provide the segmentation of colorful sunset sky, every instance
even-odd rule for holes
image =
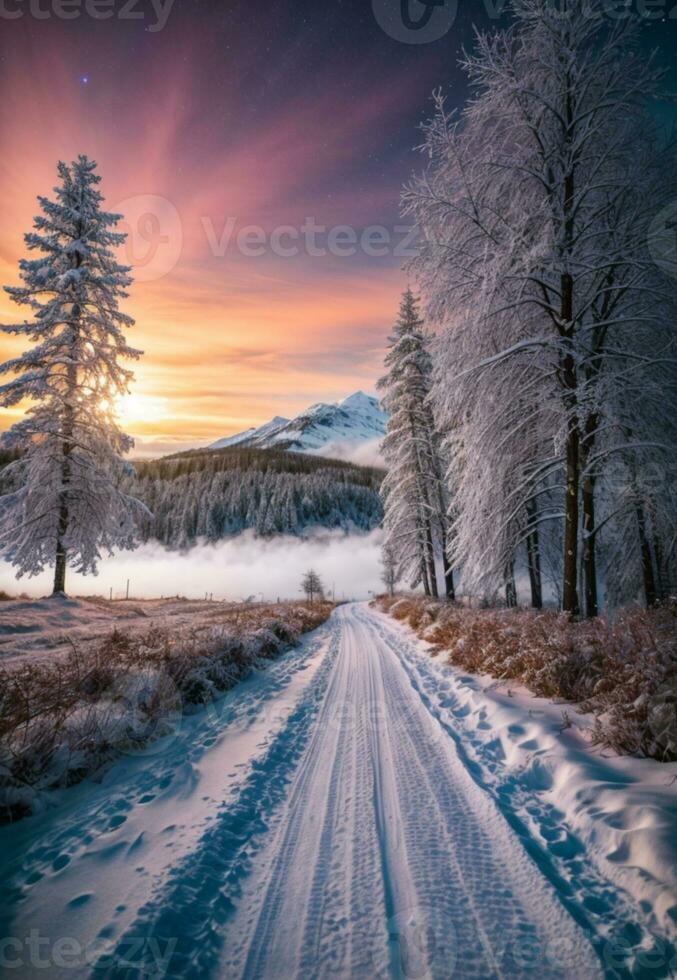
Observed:
[[[434,86],[443,86],[452,104],[461,106],[468,94],[458,62],[463,45],[471,45],[473,28],[492,24],[479,0],[460,0],[455,22],[439,41],[405,44],[380,28],[369,0],[259,0],[252,2],[176,0],[161,13],[149,2],[127,3],[129,17],[121,17],[122,0],[95,9],[115,16],[97,20],[76,0],[56,8],[71,18],[58,17],[51,0],[8,0],[5,6],[14,16],[0,20],[0,124],[3,151],[0,157],[0,284],[17,284],[17,260],[26,253],[22,238],[36,212],[36,194],[50,194],[57,161],[84,153],[98,161],[107,207],[124,212],[130,240],[121,258],[135,267],[136,280],[125,308],[137,321],[129,342],[144,349],[131,398],[120,408],[125,426],[137,440],[135,455],[155,455],[207,443],[279,414],[290,415],[319,400],[336,400],[359,388],[373,392],[388,332],[407,278],[402,270],[404,237],[397,208],[401,186],[423,162],[414,150]],[[307,254],[300,230],[309,219],[325,230],[346,225],[358,239],[371,225],[387,228],[391,247],[384,249],[381,231],[369,240],[373,254]],[[677,20],[647,25],[646,45],[659,44],[673,66],[677,52]],[[237,248],[249,225],[264,229],[264,248]],[[0,322],[14,322],[23,314],[1,294]],[[16,342],[0,336],[0,361],[20,350]],[[352,249],[348,232],[335,229],[340,252]],[[21,413],[1,410],[4,429]],[[327,233],[317,232],[316,247],[327,252]]]

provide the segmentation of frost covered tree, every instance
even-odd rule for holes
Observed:
[[[152,523],[143,524],[143,539],[153,538],[172,548],[187,548],[202,539],[214,541],[250,528],[262,535],[288,534],[301,535],[309,528],[320,526],[349,532],[373,530],[382,523],[383,512],[379,492],[382,472],[310,455],[304,456],[273,449],[242,449],[232,448],[135,463],[134,471],[126,475],[122,485],[124,491],[140,499],[154,515]]]
[[[432,382],[431,337],[426,331],[413,292],[408,288],[403,295],[398,318],[385,360],[386,373],[379,381],[377,387],[383,394],[383,406],[390,414],[382,449],[388,469],[382,487],[385,516],[386,545],[395,557],[401,574],[409,577],[413,586],[422,583],[426,594],[437,596],[436,558],[440,558],[444,567],[445,591],[448,598],[454,598],[453,572],[447,556],[448,536],[447,501],[443,479],[443,467],[440,455],[439,440],[429,396]]]
[[[19,356],[0,365],[2,374],[14,376],[0,387],[0,403],[6,407],[29,401],[25,416],[3,436],[4,445],[20,450],[20,456],[3,471],[3,483],[10,488],[0,499],[2,555],[18,567],[18,575],[39,573],[45,566],[54,565],[54,593],[64,592],[67,565],[83,573],[94,573],[102,550],[133,547],[137,525],[148,511],[118,487],[125,468],[121,456],[133,446],[133,440],[119,429],[114,414],[114,398],[127,391],[134,374],[119,362],[140,357],[140,352],[127,345],[124,332],[134,321],[117,307],[131,281],[128,268],[118,264],[112,252],[126,237],[114,229],[121,216],[103,211],[96,164],[83,155],[69,165],[60,162],[54,200],[39,196],[41,212],[34,220],[34,230],[25,236],[26,245],[37,257],[20,260],[21,286],[4,287],[14,302],[29,309],[33,319],[1,327],[3,331],[32,345]]]
[[[662,413],[639,424],[643,412],[619,411],[629,386],[639,391],[649,375],[669,402],[672,396],[648,354],[639,355],[635,337],[647,352],[660,349],[663,361],[674,355],[674,341],[665,339],[665,323],[674,322],[674,291],[658,276],[647,247],[651,217],[675,194],[674,167],[660,166],[655,127],[645,103],[656,92],[661,74],[639,49],[632,18],[606,18],[604,0],[513,0],[511,29],[479,36],[476,53],[464,62],[475,92],[467,110],[458,121],[449,114],[438,95],[435,114],[425,132],[429,169],[405,191],[405,206],[421,230],[421,251],[412,265],[427,298],[429,316],[445,326],[434,392],[440,426],[456,444],[450,458],[456,515],[453,554],[474,581],[503,575],[523,542],[531,556],[535,598],[538,594],[535,535],[560,538],[562,607],[570,613],[597,611],[597,544],[611,541],[628,515],[629,502],[618,509],[619,482],[612,472],[623,459],[640,470],[652,459],[665,469],[675,442]],[[665,513],[660,522],[665,530],[673,520]]]
[[[310,569],[303,575],[301,587],[303,591],[306,595],[310,603],[313,604],[316,598],[323,598],[324,590],[322,582],[318,574],[312,569]]]

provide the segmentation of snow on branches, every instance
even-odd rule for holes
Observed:
[[[422,583],[426,594],[438,595],[436,564],[439,558],[444,568],[446,595],[453,598],[454,590],[453,575],[447,559],[447,504],[443,482],[439,441],[429,397],[432,379],[431,336],[426,332],[412,291],[408,289],[403,296],[397,321],[385,360],[387,372],[377,384],[383,395],[383,406],[390,414],[382,449],[388,471],[382,486],[385,513],[386,547],[397,568],[397,577],[407,577],[413,585]]]
[[[659,94],[660,70],[638,50],[633,21],[611,22],[603,16],[602,0],[514,0],[512,28],[478,36],[476,52],[464,61],[474,94],[463,116],[454,119],[437,93],[435,111],[423,134],[429,167],[404,190],[404,207],[420,229],[421,251],[411,264],[426,298],[428,317],[443,328],[436,348],[433,399],[449,465],[447,480],[453,489],[454,511],[449,553],[470,591],[510,590],[514,559],[526,555],[535,606],[540,603],[543,562],[552,573],[552,588],[566,611],[594,616],[599,609],[598,584],[603,578],[616,602],[644,596],[649,604],[666,595],[675,582],[677,510],[674,490],[676,289],[651,258],[651,221],[677,194],[673,142],[662,137],[647,109],[647,99]]]
[[[102,549],[133,547],[137,524],[147,513],[142,504],[121,492],[118,485],[125,468],[121,456],[133,446],[133,440],[119,429],[114,416],[114,398],[126,392],[134,374],[119,361],[139,358],[141,352],[127,345],[124,332],[134,321],[117,307],[131,281],[128,268],[117,263],[113,251],[126,237],[114,229],[121,216],[103,211],[96,164],[83,155],[71,164],[58,163],[59,185],[54,188],[54,200],[39,196],[41,212],[34,220],[34,230],[25,236],[26,246],[38,257],[20,260],[21,286],[4,287],[14,302],[30,310],[32,320],[0,327],[32,345],[19,356],[0,365],[0,373],[12,376],[0,388],[0,404],[6,407],[29,401],[25,416],[4,435],[3,443],[21,454],[3,470],[3,494],[0,498],[0,550],[18,569],[18,575],[39,573],[46,565],[55,564],[54,592],[64,591],[66,564],[83,573],[95,572]]]

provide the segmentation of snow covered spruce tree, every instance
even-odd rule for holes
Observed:
[[[646,194],[659,142],[645,103],[657,90],[660,73],[638,48],[632,19],[609,20],[603,0],[512,0],[513,27],[478,38],[476,53],[465,61],[475,96],[459,122],[447,114],[440,96],[425,138],[429,169],[405,191],[405,209],[417,220],[423,244],[412,265],[427,298],[429,315],[446,326],[435,388],[438,421],[462,445],[462,454],[451,459],[456,515],[454,560],[478,577],[483,561],[489,575],[503,569],[525,532],[560,538],[562,608],[575,615],[582,592],[587,616],[598,612],[596,547],[619,527],[613,514],[628,516],[629,501],[618,501],[620,482],[611,474],[616,461],[630,456],[641,469],[651,458],[665,469],[675,442],[657,417],[652,436],[633,437],[636,427],[621,426],[619,411],[630,375],[659,376],[630,340],[641,335],[645,350],[665,349],[664,324],[674,319],[674,291],[659,282],[647,248],[650,219],[676,191],[670,171]],[[605,517],[600,522],[595,503],[603,498]],[[669,402],[670,388],[658,382]],[[639,529],[633,549],[642,548]]]
[[[70,165],[58,163],[59,184],[54,190],[56,199],[38,198],[42,211],[34,220],[34,231],[25,235],[26,247],[38,257],[20,260],[21,286],[5,287],[13,301],[30,309],[33,320],[1,327],[4,332],[24,339],[33,345],[19,356],[0,365],[0,373],[15,376],[0,387],[0,403],[8,408],[27,399],[30,404],[23,418],[4,435],[3,444],[19,450],[19,457],[3,471],[3,483],[8,489],[0,499],[1,545],[3,556],[19,568],[18,575],[39,573],[46,566],[54,565],[54,593],[64,592],[67,565],[82,573],[95,573],[102,549],[133,547],[137,524],[148,512],[139,502],[118,489],[124,466],[121,456],[134,444],[117,426],[112,401],[127,390],[134,374],[118,362],[123,359],[137,359],[141,352],[127,345],[123,330],[134,322],[117,307],[131,281],[128,268],[117,263],[112,252],[126,237],[113,229],[121,216],[103,211],[96,164],[83,155]]]
[[[385,360],[387,372],[376,385],[383,394],[383,406],[390,414],[383,449],[387,470],[382,486],[385,515],[386,546],[397,563],[399,576],[407,576],[414,586],[422,583],[426,594],[437,596],[436,558],[440,559],[444,568],[445,592],[448,598],[454,598],[453,572],[447,556],[447,502],[443,481],[443,466],[440,458],[439,441],[429,397],[432,382],[431,337],[425,330],[413,292],[408,288],[403,295],[398,318]]]

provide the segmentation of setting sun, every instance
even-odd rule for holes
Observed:
[[[133,425],[137,423],[158,421],[167,415],[169,407],[168,401],[165,397],[142,394],[130,393],[118,399],[115,405],[115,413],[119,421],[125,425]]]

